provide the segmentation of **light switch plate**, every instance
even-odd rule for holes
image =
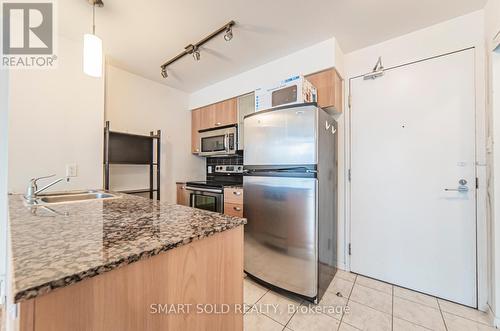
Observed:
[[[69,177],[77,177],[78,175],[78,168],[76,163],[72,163],[74,164],[67,164],[66,167],[66,176]]]

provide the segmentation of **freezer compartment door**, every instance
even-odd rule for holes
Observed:
[[[245,230],[245,271],[266,282],[289,291],[312,298],[317,295],[317,215],[316,211],[317,201],[317,180],[313,178],[293,178],[244,176],[244,215],[248,220]]]
[[[317,117],[318,107],[310,106],[304,106],[273,110],[254,114],[244,119],[244,138],[245,144],[244,165],[290,165],[317,164]]]

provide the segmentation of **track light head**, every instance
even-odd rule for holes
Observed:
[[[196,47],[195,50],[194,49],[192,56],[193,54],[193,58],[197,61],[199,61],[201,57],[199,50]]]
[[[161,74],[163,78],[167,78],[168,77],[168,73],[167,72],[166,67],[161,67]]]
[[[226,29],[224,36],[224,38],[226,41],[230,41],[233,37],[232,27],[230,24]]]
[[[199,47],[196,45],[191,44],[185,47],[186,53],[191,54],[193,57],[195,61],[199,61],[201,57],[199,50]]]

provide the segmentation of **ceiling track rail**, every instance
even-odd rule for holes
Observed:
[[[165,78],[169,77],[166,71],[167,66],[172,64],[188,54],[192,54],[195,55],[195,59],[199,61],[199,53],[198,49],[203,45],[220,34],[225,32],[224,38],[227,42],[232,39],[232,28],[236,23],[232,20],[227,23],[201,40],[196,43],[187,45],[184,50],[176,56],[161,65],[161,75]]]

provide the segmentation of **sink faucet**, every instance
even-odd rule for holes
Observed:
[[[66,183],[70,181],[70,177],[63,177],[54,181],[39,189],[38,189],[37,185],[37,181],[43,179],[50,178],[55,176],[55,174],[47,176],[45,176],[31,179],[26,190],[26,194],[24,196],[28,204],[34,204],[38,194],[43,191],[44,191],[50,187],[66,179]]]

